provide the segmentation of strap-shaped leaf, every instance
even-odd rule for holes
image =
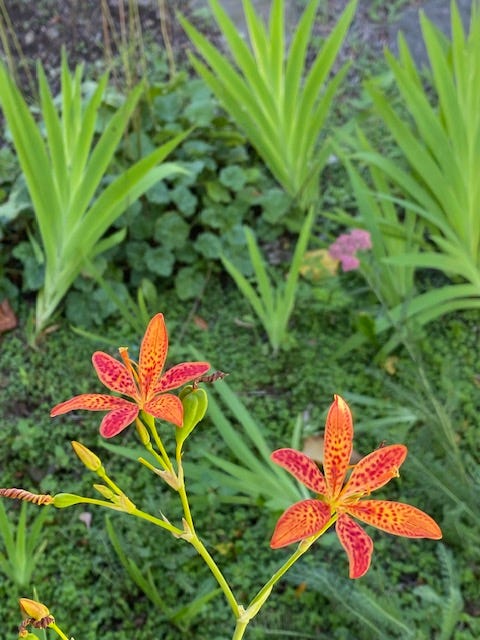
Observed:
[[[10,129],[17,154],[30,194],[39,226],[46,254],[54,261],[58,244],[58,226],[51,221],[59,221],[61,214],[61,207],[53,178],[48,154],[43,140],[33,117],[25,101],[4,66],[0,63],[0,104],[3,110],[5,118]]]
[[[298,102],[298,107],[295,120],[296,125],[307,122],[320,95],[320,91],[330,72],[344,39],[353,17],[356,7],[356,0],[349,3],[332,31],[327,38],[317,56],[306,78],[301,98]]]
[[[230,70],[231,80],[238,82],[244,81],[248,87],[250,93],[257,97],[257,108],[261,109],[266,119],[272,123],[275,122],[275,115],[276,111],[275,98],[270,89],[265,77],[261,73],[262,63],[255,59],[247,45],[240,35],[236,26],[221,7],[217,0],[211,0],[212,8],[218,24],[229,46],[233,59],[243,74],[243,79],[233,66],[229,64]],[[219,73],[224,63],[228,64],[226,58],[213,49],[214,56],[211,51],[207,59],[205,45],[202,50],[196,45],[203,56],[217,76],[225,83],[227,79]]]
[[[65,211],[68,205],[69,191],[69,182],[67,170],[68,164],[68,160],[66,154],[66,149],[63,139],[62,124],[53,99],[42,65],[38,63],[37,68],[37,72],[39,83],[39,89],[41,110],[45,125],[49,154],[52,170],[61,210]],[[52,220],[54,225],[59,225],[61,220]]]
[[[312,228],[316,217],[315,208],[311,206],[303,223],[300,234],[297,240],[285,286],[282,302],[282,314],[287,323],[293,309],[297,288],[300,269],[304,255],[306,251],[311,234]]]
[[[73,193],[78,189],[83,177],[92,146],[94,136],[98,113],[108,82],[108,74],[104,74],[97,83],[97,86],[84,108],[81,124],[80,133],[77,137],[72,154],[70,170],[70,185]]]
[[[74,228],[82,218],[94,195],[107,169],[111,162],[116,149],[125,130],[128,121],[142,93],[143,89],[141,83],[131,92],[122,106],[112,117],[105,128],[88,161],[83,178],[72,195],[69,210],[67,215],[69,222]]]
[[[265,313],[265,317],[269,320],[281,310],[275,308],[275,302],[273,294],[274,287],[271,282],[268,274],[265,262],[259,248],[254,234],[251,229],[245,227],[244,229],[247,241],[247,245],[249,252],[251,263],[253,267],[259,293]]]
[[[445,49],[439,35],[438,29],[420,12],[420,20],[423,36],[429,59],[433,75],[434,86],[438,96],[441,109],[446,123],[446,127],[451,137],[458,140],[464,139],[465,132],[462,132],[463,118],[457,100],[457,92],[450,64],[446,54]]]
[[[249,303],[262,323],[264,327],[268,326],[268,319],[266,315],[264,307],[260,298],[253,287],[237,267],[227,258],[224,255],[221,259],[224,266],[245,298]]]
[[[284,0],[273,0],[270,11],[269,35],[270,37],[268,55],[268,78],[272,94],[276,96],[276,108],[279,115],[283,112],[283,101],[289,97],[284,94],[284,79],[285,75],[284,70],[285,42],[285,11]]]
[[[304,71],[306,54],[319,0],[312,0],[307,6],[301,17],[294,34],[287,57],[285,75],[284,116],[284,122],[292,123],[297,107],[297,100],[300,93],[300,84]]]

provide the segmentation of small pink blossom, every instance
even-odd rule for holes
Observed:
[[[371,238],[369,232],[361,229],[354,229],[349,233],[340,235],[336,240],[329,248],[329,253],[331,257],[340,261],[344,272],[358,269],[360,262],[355,253],[360,250],[367,250],[372,248]]]
[[[341,257],[342,270],[345,272],[355,270],[359,268],[360,264],[360,263],[359,259],[354,256],[353,256],[346,255]]]

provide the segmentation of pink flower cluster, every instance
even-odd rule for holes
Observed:
[[[340,261],[344,272],[354,270],[360,266],[360,262],[356,255],[357,250],[367,250],[372,248],[371,238],[369,232],[361,229],[354,229],[349,233],[340,235],[329,248],[329,253],[332,258]]]

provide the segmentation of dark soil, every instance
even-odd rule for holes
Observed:
[[[1,45],[2,56],[12,65],[24,90],[35,93],[35,66],[38,60],[44,65],[55,90],[58,86],[58,72],[62,46],[66,49],[71,67],[82,61],[93,70],[105,67],[121,46],[123,28],[130,62],[134,67],[138,60],[139,43],[142,39],[147,47],[165,50],[165,39],[174,52],[177,64],[184,64],[189,43],[176,17],[176,12],[180,11],[192,21],[221,48],[222,42],[213,20],[209,19],[208,0],[137,0],[133,16],[129,11],[129,1],[122,0],[5,0],[6,15],[0,7],[0,25],[4,34]],[[421,7],[434,17],[439,14],[442,28],[449,23],[445,0],[401,0],[397,2],[370,0],[360,0],[352,30],[343,52],[343,58],[357,59],[365,56],[372,59],[378,58],[384,46],[394,46],[398,24],[408,32],[416,33],[418,26],[417,12]],[[320,4],[316,28],[317,35],[326,35],[346,5],[346,0],[331,0]],[[292,0],[289,10],[295,5],[294,15],[299,14],[306,3]],[[465,11],[471,0],[464,0],[459,3]],[[131,25],[141,24],[141,32]],[[232,0],[223,0],[226,7]]]

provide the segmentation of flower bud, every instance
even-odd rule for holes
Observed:
[[[37,621],[42,619],[50,615],[49,609],[43,604],[34,600],[26,598],[19,598],[19,605],[22,612],[26,617],[31,618]]]
[[[143,423],[139,418],[136,418],[136,427],[140,440],[144,446],[150,443],[150,436],[146,427]]]
[[[85,502],[85,498],[77,495],[65,493],[56,494],[53,498],[53,505],[57,508],[64,508]]]
[[[113,500],[114,496],[115,498],[115,493],[108,487],[104,485],[100,484],[94,484],[93,486],[102,496],[108,500]]]
[[[180,393],[180,397],[183,407],[183,426],[175,432],[178,446],[180,446],[190,434],[195,427],[204,417],[208,407],[208,397],[206,391],[202,388],[195,388],[190,384]]]
[[[85,446],[79,442],[75,441],[72,441],[71,444],[76,454],[80,460],[85,466],[88,469],[96,473],[102,466],[101,460],[98,456]]]

